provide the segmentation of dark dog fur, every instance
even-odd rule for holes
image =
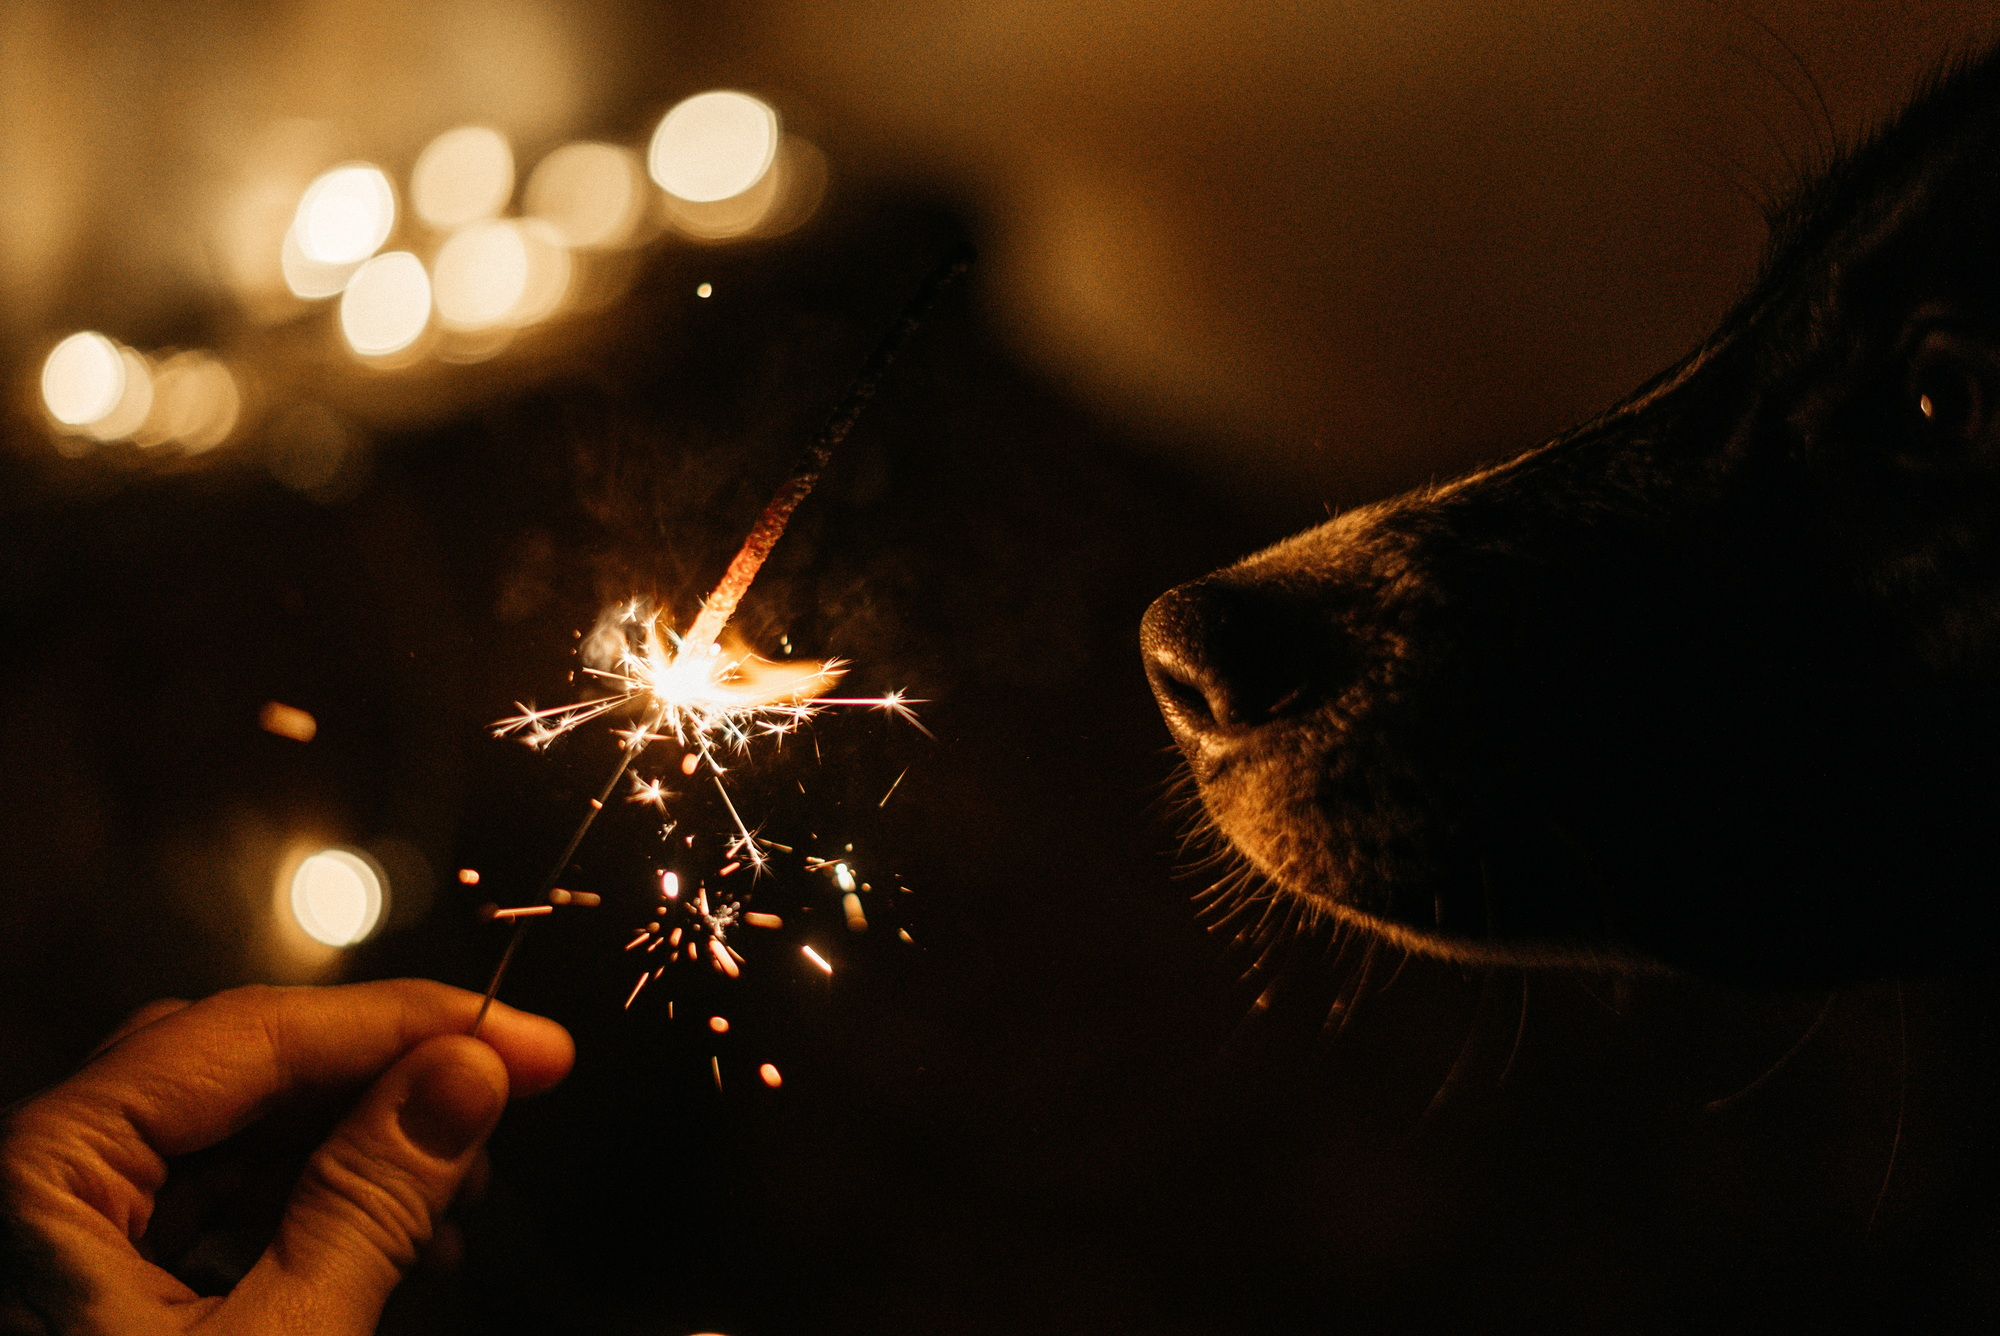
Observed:
[[[1992,949],[1989,903],[2000,864],[2000,179],[2000,54],[1957,70],[1780,212],[1762,277],[1710,340],[1614,410],[1512,463],[1352,512],[1161,597],[1144,620],[1150,679],[1216,827],[1280,893],[1430,953],[1491,960],[1679,967],[1756,982],[1799,982],[1976,962]]]

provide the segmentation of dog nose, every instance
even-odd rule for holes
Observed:
[[[1247,730],[1314,702],[1324,689],[1352,675],[1355,656],[1325,608],[1315,617],[1305,604],[1294,605],[1270,592],[1209,578],[1175,588],[1152,603],[1141,624],[1141,646],[1153,691],[1173,731],[1180,740]]]

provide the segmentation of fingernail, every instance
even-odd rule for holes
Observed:
[[[410,1141],[433,1157],[450,1160],[460,1158],[484,1137],[498,1117],[506,1095],[496,1088],[492,1076],[471,1062],[443,1053],[412,1075],[410,1090],[398,1113],[399,1124]]]

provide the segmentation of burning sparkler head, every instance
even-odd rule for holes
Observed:
[[[586,674],[608,694],[572,705],[544,710],[527,709],[495,726],[498,735],[515,735],[539,748],[580,724],[623,707],[634,707],[649,718],[622,733],[628,746],[668,737],[706,758],[718,750],[743,750],[754,736],[788,734],[819,711],[817,702],[844,675],[844,666],[836,660],[773,661],[756,654],[732,634],[709,643],[676,634],[661,611],[636,598],[607,608],[578,649]],[[656,794],[642,790],[639,801],[654,801]]]

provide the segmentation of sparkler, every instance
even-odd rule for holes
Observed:
[[[516,736],[540,749],[583,723],[636,704],[651,709],[646,723],[617,732],[624,752],[540,886],[535,903],[492,913],[515,923],[470,1029],[476,1036],[530,923],[572,898],[555,885],[622,779],[650,743],[671,738],[684,748],[682,771],[690,776],[706,765],[735,827],[719,877],[750,867],[753,876],[764,871],[774,842],[762,839],[745,822],[722,782],[722,755],[746,752],[755,737],[783,737],[829,706],[869,707],[916,722],[903,695],[834,698],[825,694],[845,672],[841,662],[774,663],[721,640],[723,632],[789,523],[943,289],[965,272],[974,258],[968,245],[950,252],[919,286],[833,409],[826,423],[773,495],[687,631],[676,635],[653,608],[635,599],[615,611],[591,638],[611,637],[622,648],[605,665],[585,667],[611,693],[595,700],[541,710],[523,706],[519,714],[495,724],[495,736]],[[662,873],[656,916],[626,947],[699,959],[703,940],[713,967],[733,979],[743,959],[728,943],[728,934],[739,922],[758,927],[781,927],[779,915],[742,913],[739,901],[720,897],[712,903],[704,886],[691,902],[681,898],[675,873]],[[835,867],[850,927],[866,927],[847,864],[809,859],[808,870]],[[661,783],[634,776],[629,801],[650,803],[664,811],[667,794]],[[664,974],[665,962],[641,973],[625,1003],[628,1009],[648,983]],[[827,973],[832,967],[808,945],[803,953]],[[776,1069],[765,1064],[765,1084],[776,1087]]]

